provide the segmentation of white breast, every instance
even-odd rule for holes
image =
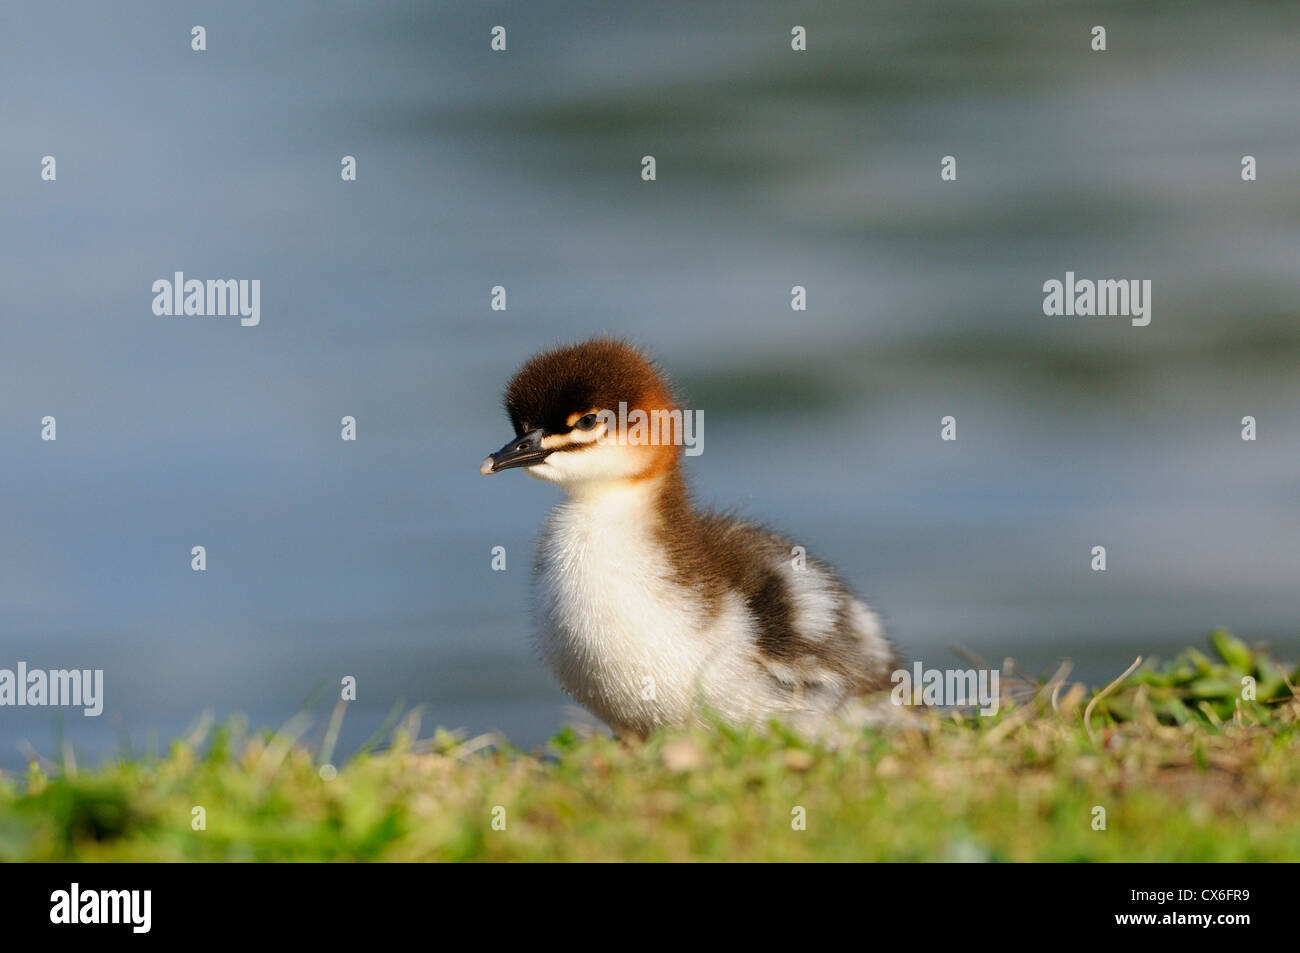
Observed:
[[[751,625],[738,594],[731,596],[711,619],[690,589],[675,582],[665,554],[651,533],[652,501],[646,490],[625,486],[596,495],[571,498],[556,508],[544,534],[539,557],[540,653],[572,696],[612,726],[647,733],[657,725],[685,723],[702,715],[705,705],[732,720],[748,721],[769,710],[776,700],[753,662]]]

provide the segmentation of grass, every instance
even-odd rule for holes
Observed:
[[[235,723],[201,727],[161,758],[120,760],[89,771],[32,764],[25,777],[0,776],[0,861],[286,860],[291,861],[717,860],[1300,861],[1300,673],[1220,631],[1211,637],[1212,657],[1190,649],[1163,667],[1143,666],[1096,693],[1067,683],[1064,670],[1045,680],[1021,680],[997,717],[928,710],[892,732],[865,732],[830,750],[776,728],[764,733],[726,728],[662,733],[635,747],[565,729],[542,752],[523,752],[489,737],[465,740],[444,732],[418,741],[413,720],[395,732],[386,750],[359,754],[336,771],[297,742],[302,726],[247,737]],[[1246,676],[1255,681],[1255,700],[1241,698]],[[331,747],[341,708],[324,734]],[[1105,830],[1095,829],[1098,807],[1105,810]],[[205,829],[195,830],[198,807],[204,810]]]

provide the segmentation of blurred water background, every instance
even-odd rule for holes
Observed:
[[[513,473],[484,480],[476,465],[508,436],[499,390],[531,351],[594,332],[622,333],[653,349],[706,420],[704,454],[687,463],[699,496],[770,522],[830,561],[883,612],[906,654],[935,666],[961,664],[950,645],[1040,671],[1069,656],[1083,679],[1105,683],[1138,654],[1168,654],[1219,625],[1300,656],[1300,6],[1281,3],[664,3],[8,3],[0,12],[0,298],[0,666],[104,668],[105,715],[0,708],[0,767],[21,766],[20,738],[53,755],[62,731],[84,760],[180,733],[204,709],[276,727],[320,686],[358,678],[340,749],[353,750],[397,706],[424,706],[424,725],[504,730],[518,744],[538,744],[573,714],[530,649],[529,568],[534,537],[555,490]],[[1153,322],[1044,317],[1041,284],[1065,274],[1152,279]],[[179,270],[194,278],[260,278],[262,322],[153,316],[151,282]],[[488,52],[492,25],[508,27],[508,53]],[[790,52],[792,24],[808,27],[809,52]],[[939,158],[957,156],[958,182],[939,182]],[[942,415],[958,416],[958,442],[938,440]],[[1240,181],[1241,155],[1258,157],[1259,182]],[[1089,51],[1092,24],[1107,26],[1109,51]],[[357,156],[359,181],[340,182],[340,157]],[[1090,548],[1107,546],[1109,571],[1090,572]],[[357,417],[359,441],[339,440],[341,416]],[[489,311],[489,290],[506,285],[509,310]],[[190,51],[191,25],[206,26],[208,52]],[[790,310],[792,285],[808,287],[808,312]],[[657,156],[658,182],[640,181],[643,154]],[[58,441],[38,439],[44,415],[58,417]],[[189,569],[194,544],[207,546],[208,572]],[[507,547],[508,572],[489,571],[494,545]],[[1259,419],[1259,441],[1239,439],[1245,414]],[[58,159],[56,183],[38,177],[45,154]]]

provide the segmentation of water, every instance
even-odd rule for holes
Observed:
[[[86,759],[179,733],[205,708],[275,727],[320,685],[359,679],[340,747],[356,747],[395,705],[424,707],[424,724],[504,731],[519,744],[537,744],[573,713],[529,650],[528,568],[535,532],[555,492],[515,473],[483,480],[476,464],[508,436],[499,391],[514,366],[538,348],[598,331],[627,335],[653,349],[706,418],[705,454],[688,462],[699,495],[777,525],[832,562],[881,609],[907,654],[938,666],[957,663],[950,644],[1039,669],[1071,656],[1084,679],[1104,682],[1138,654],[1167,654],[1219,625],[1300,656],[1300,374],[1300,73],[1300,9],[1277,4],[1212,5],[830,4],[800,14],[811,50],[789,52],[790,16],[779,3],[664,3],[642,10],[559,5],[342,3],[268,9],[251,2],[189,8],[160,4],[9,6],[0,16],[3,323],[0,332],[0,666],[104,668],[107,700],[102,718],[0,709],[0,767],[21,765],[20,738],[50,755],[64,734]],[[151,282],[174,273],[262,280],[262,325],[153,316]],[[1044,317],[1041,283],[1071,270],[1083,277],[1151,278],[1153,323]],[[488,29],[505,23],[510,52],[490,55]],[[1087,50],[1092,22],[1108,26],[1109,51]],[[939,156],[958,157],[958,182],[939,182]],[[1244,153],[1258,156],[1260,181],[1239,180]],[[958,442],[938,441],[943,415],[958,416]],[[509,311],[488,310],[490,288],[507,286]],[[339,441],[341,416],[357,417],[360,440]],[[339,181],[342,155],[357,156],[358,182]],[[790,312],[793,284],[808,287],[809,311]],[[208,572],[190,571],[190,547],[207,546]],[[189,50],[192,24],[207,27],[208,52]],[[659,181],[639,180],[643,154],[657,156]],[[1239,440],[1244,414],[1259,419],[1259,441]],[[1107,573],[1087,568],[1096,544],[1108,547]],[[57,416],[58,441],[38,440],[44,415]],[[494,545],[507,547],[509,571],[489,571]],[[58,160],[55,184],[37,175],[45,154]]]

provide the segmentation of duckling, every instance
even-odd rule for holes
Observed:
[[[736,516],[696,509],[682,472],[680,439],[630,440],[615,411],[673,414],[681,408],[662,372],[636,348],[616,339],[598,338],[540,353],[518,369],[505,391],[505,408],[516,436],[480,464],[483,475],[516,468],[566,491],[544,526],[535,566],[539,654],[568,693],[621,736],[644,737],[658,727],[705,723],[712,717],[761,727],[774,718],[814,731],[853,700],[888,688],[898,660],[877,615],[845,587],[830,566],[804,554],[792,541]]]

